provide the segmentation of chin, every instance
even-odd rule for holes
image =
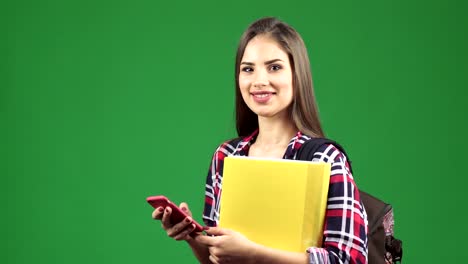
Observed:
[[[254,112],[258,117],[269,118],[277,116],[278,114],[277,112],[263,111],[254,111]]]
[[[264,109],[254,108],[249,107],[251,111],[255,113],[258,116],[267,117],[272,116],[272,111],[268,111],[270,110],[263,108]]]

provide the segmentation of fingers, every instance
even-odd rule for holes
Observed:
[[[182,221],[179,223],[178,223],[167,229],[166,230],[167,234],[171,237],[175,237],[176,236],[187,229],[188,228],[186,227],[191,228],[192,220],[192,218],[188,217]]]
[[[189,216],[184,219],[178,223],[171,223],[171,216],[173,212],[172,208],[168,206],[164,208],[163,207],[159,207],[154,210],[152,214],[152,218],[156,220],[161,220],[161,226],[166,232],[168,236],[173,238],[176,240],[184,240],[191,239],[190,235],[196,227],[193,223],[193,219],[191,218],[191,214],[186,203],[181,203],[179,207]]]
[[[152,218],[156,220],[160,220],[161,219],[163,215],[164,209],[163,207],[159,207],[155,209],[152,214]]]
[[[170,216],[172,212],[172,209],[170,207],[166,207],[163,214],[161,222],[164,229],[170,228],[172,225],[170,221]]]
[[[209,254],[215,256],[217,256],[217,251],[216,247],[212,246],[208,247]]]
[[[183,231],[178,234],[172,237],[176,240],[185,240],[189,238],[189,234],[195,229],[195,224],[190,224],[192,225],[187,226]]]
[[[192,216],[191,210],[190,212],[188,205],[186,204],[188,203],[182,202],[179,206],[180,209],[181,207],[181,210],[185,212],[187,215]]]
[[[219,236],[223,235],[227,235],[231,233],[231,230],[223,228],[215,227],[211,227],[208,229],[204,231],[209,235]]]
[[[214,264],[219,264],[219,259],[215,256],[210,254],[209,256],[209,260]]]
[[[214,246],[216,243],[217,237],[213,237],[204,235],[200,235],[195,237],[195,240],[199,243],[209,247]]]

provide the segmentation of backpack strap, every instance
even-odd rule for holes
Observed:
[[[349,166],[351,173],[352,173],[351,161],[350,160],[343,147],[336,142],[332,140],[325,138],[312,138],[302,143],[304,144],[300,147],[296,156],[298,160],[312,161],[315,153],[324,145],[327,144],[331,144],[339,150],[346,156]]]

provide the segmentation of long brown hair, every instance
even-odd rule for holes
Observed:
[[[312,78],[308,54],[303,40],[299,34],[290,26],[274,17],[267,17],[258,20],[251,24],[243,34],[240,40],[237,51],[235,68],[236,104],[236,122],[237,132],[239,136],[246,136],[254,132],[258,127],[258,118],[256,114],[248,108],[242,97],[239,86],[239,82],[240,64],[246,47],[250,40],[259,35],[266,35],[276,41],[288,55],[291,65],[293,73],[293,102],[289,109],[291,118],[298,129],[305,134],[314,137],[325,137],[321,127],[313,87]]]

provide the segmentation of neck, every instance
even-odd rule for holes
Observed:
[[[255,144],[262,146],[270,146],[287,145],[293,136],[297,133],[297,129],[293,122],[287,117],[258,117],[259,128],[259,132]]]

